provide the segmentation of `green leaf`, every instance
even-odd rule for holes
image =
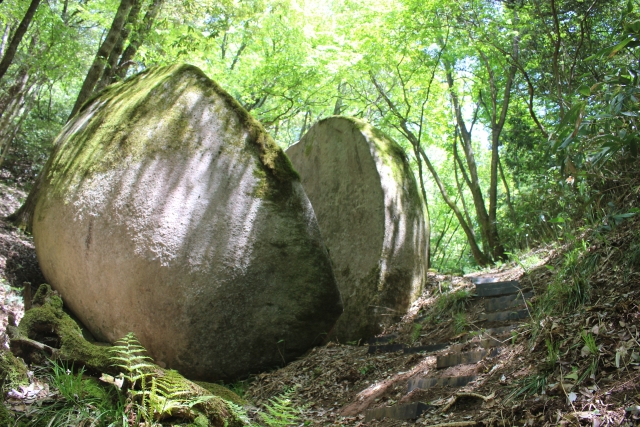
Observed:
[[[578,92],[583,95],[585,96],[589,96],[591,95],[591,91],[590,87],[586,85],[583,85],[578,88]]]

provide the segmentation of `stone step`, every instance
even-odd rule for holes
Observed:
[[[510,335],[512,331],[518,327],[518,325],[509,325],[500,327],[493,328],[489,328],[483,331],[483,333],[479,335],[481,336],[488,336],[497,337],[506,335]]]
[[[504,295],[515,294],[521,291],[521,287],[519,281],[507,281],[503,282],[484,283],[476,284],[476,295],[479,297],[489,297],[500,296]]]
[[[418,419],[425,411],[436,408],[434,406],[419,402],[403,405],[398,405],[390,407],[375,408],[366,411],[365,416],[365,422],[386,418],[399,420],[414,419]]]
[[[410,347],[403,344],[400,343],[396,344],[390,344],[374,345],[370,345],[368,350],[368,354],[383,353],[392,353],[400,351],[403,351],[404,354],[412,354],[424,352],[432,352],[441,350],[446,348],[450,345],[448,343],[444,343],[421,346]]]
[[[436,378],[432,377],[422,378],[411,378],[408,383],[408,393],[416,389],[420,389],[424,390],[435,386],[452,387],[462,387],[473,381],[478,377],[475,376],[459,376],[455,377],[444,377]]]
[[[482,338],[484,339],[473,341],[467,341],[463,343],[456,344],[450,345],[450,353],[457,353],[462,352],[465,347],[473,346],[475,345],[483,349],[488,349],[503,346],[504,344],[500,340],[493,338]]]
[[[381,345],[370,345],[368,349],[368,354],[383,353],[392,353],[396,352],[401,351],[406,347],[404,344],[385,344]]]
[[[478,284],[493,283],[498,282],[501,280],[499,278],[491,277],[473,277],[469,280],[474,284]]]
[[[496,356],[499,352],[500,348],[495,348],[490,350],[482,350],[459,353],[453,353],[437,357],[436,366],[439,369],[460,365],[473,364],[478,362],[488,356],[491,357]]]
[[[493,328],[489,328],[473,333],[469,333],[462,337],[462,341],[465,342],[470,341],[476,339],[487,339],[501,337],[510,336],[512,331],[518,327],[518,325],[509,325],[505,326]]]
[[[447,343],[439,343],[441,344],[436,344],[421,346],[409,347],[405,347],[402,351],[406,354],[412,354],[424,352],[432,352],[441,350],[446,348],[450,345]]]
[[[525,304],[525,300],[529,299],[533,296],[533,292],[528,292],[522,295],[518,293],[505,296],[486,299],[484,302],[484,307],[486,312],[491,312],[502,311],[521,306]]]
[[[370,344],[368,345],[384,344],[388,343],[398,337],[397,334],[393,333],[393,334],[386,335],[375,337],[370,338],[368,342]]]
[[[523,310],[513,311],[514,310],[500,312],[483,314],[478,317],[478,321],[484,321],[495,322],[504,321],[519,320],[524,319],[529,317],[529,313],[527,309],[521,309]]]

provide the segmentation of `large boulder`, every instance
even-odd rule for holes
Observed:
[[[328,335],[343,309],[329,259],[312,208],[289,161],[264,130],[233,98],[193,66],[178,65],[153,69],[106,89],[83,107],[58,136],[53,154],[43,172],[45,177],[34,215],[33,232],[37,254],[44,276],[97,339],[112,342],[133,331],[159,365],[176,369],[190,378],[210,381],[235,378],[289,362]]]
[[[425,222],[424,205],[405,155],[399,145],[365,122],[353,118],[331,117],[316,123],[298,143],[288,148],[286,152],[301,177],[302,183],[314,209],[325,243],[328,248],[343,299],[344,311],[336,326],[337,337],[344,341],[364,339],[380,332],[383,326],[402,316],[413,301],[420,295],[427,271],[427,226]]]

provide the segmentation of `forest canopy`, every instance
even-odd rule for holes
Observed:
[[[198,66],[261,122],[283,149],[297,142],[315,121],[335,114],[362,118],[398,141],[410,161],[428,208],[431,233],[430,266],[441,271],[460,271],[505,260],[516,251],[545,240],[562,238],[562,233],[584,224],[607,227],[636,211],[629,197],[618,197],[613,191],[637,174],[640,19],[638,1],[588,0],[326,0],[185,0],[7,0],[0,3],[0,178],[29,188],[48,157],[55,136],[84,103],[103,88],[153,66],[184,62]]]

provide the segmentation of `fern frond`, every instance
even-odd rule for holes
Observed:
[[[264,405],[265,411],[260,414],[261,417],[268,427],[289,427],[299,424],[301,416],[301,409],[293,405],[291,398],[294,390],[292,388],[281,395],[269,400],[269,403]]]

